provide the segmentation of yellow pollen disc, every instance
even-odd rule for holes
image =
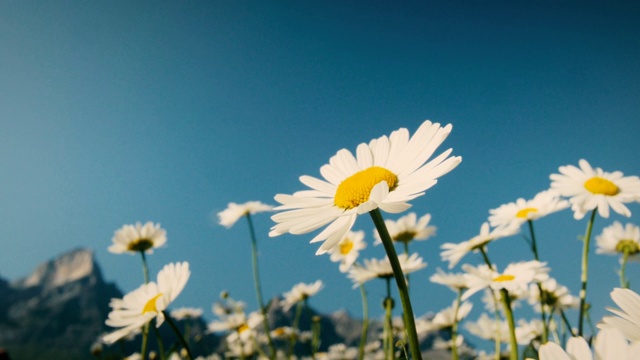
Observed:
[[[350,253],[354,246],[354,244],[351,240],[347,239],[344,240],[344,241],[340,243],[339,248],[340,252],[342,255],[346,255]]]
[[[284,328],[280,327],[274,330],[274,334],[277,336],[282,336],[286,334],[284,333],[286,333]]]
[[[621,253],[627,253],[628,255],[632,255],[637,254],[640,250],[640,244],[638,244],[638,242],[633,240],[623,239],[624,240],[620,240],[616,246],[616,251],[620,252]]]
[[[338,207],[347,210],[355,208],[369,200],[370,193],[374,186],[383,181],[387,183],[390,191],[396,188],[398,180],[397,176],[389,170],[376,166],[374,166],[358,172],[345,179],[339,184],[334,197],[334,204]]]
[[[130,251],[138,251],[143,252],[153,247],[153,241],[149,239],[142,238],[132,242],[128,244],[127,249]]]
[[[397,234],[393,239],[394,241],[401,242],[408,242],[412,241],[415,237],[416,236],[416,232],[412,231],[407,231]]]
[[[536,208],[524,208],[517,212],[515,216],[518,218],[520,218],[527,219],[529,214],[532,213],[538,212],[538,209]]]
[[[249,329],[249,326],[247,324],[243,324],[237,329],[238,333],[241,333]]]
[[[156,300],[163,295],[161,294],[163,293],[159,293],[147,302],[144,307],[142,313],[144,314],[148,312],[156,312],[157,314]]]
[[[619,194],[620,190],[614,183],[606,179],[598,177],[594,177],[584,182],[584,187],[589,191],[594,194],[600,194],[609,196],[613,196]]]
[[[515,276],[506,274],[502,274],[504,275],[499,275],[499,276],[493,279],[493,281],[498,282],[502,282],[511,281],[515,279]]]

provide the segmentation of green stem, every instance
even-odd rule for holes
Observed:
[[[580,302],[580,308],[578,326],[578,336],[583,336],[583,328],[586,306],[587,285],[588,277],[588,262],[589,248],[591,237],[592,230],[597,208],[592,211],[590,219],[588,223],[584,239],[582,259],[581,268],[581,279]]]
[[[458,288],[458,291],[454,309],[454,315],[453,322],[451,330],[452,352],[452,360],[458,360],[459,358],[458,350],[457,345],[457,339],[458,319],[457,319],[463,290]]]
[[[163,360],[167,359],[166,358],[165,352],[164,350],[164,346],[161,338],[160,333],[157,327],[152,325],[156,337],[156,341],[158,346],[158,351],[160,355],[160,359]]]
[[[495,359],[498,360],[500,359],[501,351],[501,345],[502,341],[501,336],[501,318],[500,318],[498,302],[495,291],[490,288],[490,290],[494,306],[494,314],[496,327],[495,352]],[[486,265],[491,269],[493,269],[493,266],[489,258],[484,245],[478,249],[480,252]]]
[[[146,360],[146,354],[148,345],[149,329],[150,324],[148,321],[144,326],[143,332],[143,336],[141,348],[141,360]],[[147,284],[149,283],[148,267],[144,251],[140,251],[141,258],[143,270],[144,283]]]
[[[568,330],[571,335],[571,336],[575,336],[573,329],[563,309],[560,308],[559,310],[561,317],[563,320],[563,321],[567,327]]]
[[[290,337],[289,342],[288,358],[291,359],[293,353],[297,335],[299,322],[305,302],[306,301],[299,301],[296,307],[296,311],[294,319],[292,326],[292,333]]]
[[[393,328],[392,321],[392,310],[394,306],[393,300],[390,296],[390,278],[386,278],[387,288],[387,296],[384,300],[383,305],[385,311],[384,334],[384,346],[383,346],[386,356],[385,358],[388,360],[394,360]]]
[[[362,301],[363,315],[363,320],[361,336],[358,355],[358,360],[363,360],[365,353],[365,347],[367,340],[369,320],[368,315],[369,317],[368,310],[368,300],[366,291],[363,284],[360,284],[360,288]]]
[[[510,338],[510,360],[518,360],[518,345],[516,336],[515,331],[515,324],[512,310],[510,305],[511,301],[507,289],[500,289],[501,296],[501,300],[504,306],[505,314],[506,319],[509,326]]]
[[[629,288],[630,284],[625,274],[626,270],[626,266],[628,261],[629,255],[629,250],[625,249],[623,254],[620,273],[620,279],[621,287],[624,288]]]
[[[415,323],[413,311],[405,278],[401,267],[391,238],[389,234],[379,209],[375,209],[369,212],[383,243],[394,274],[398,291],[403,308],[403,314],[411,355],[414,360],[421,360],[422,358]]]
[[[148,341],[149,326],[149,322],[148,322],[144,325],[143,332],[143,336],[141,348],[141,360],[145,360],[147,351]]]
[[[319,316],[313,316],[312,321],[312,332],[311,351],[311,355],[312,359],[316,359],[316,354],[319,348],[320,343],[321,327],[321,320]]]
[[[149,283],[149,276],[147,263],[146,258],[144,251],[140,251],[142,261],[143,269],[144,282],[145,284]]]
[[[545,304],[547,296],[546,292],[543,291],[542,284],[538,281],[537,285],[539,292],[540,301],[541,317],[543,327],[541,343],[544,344],[548,341],[548,330],[546,318]],[[532,220],[527,220],[531,238],[531,249],[535,260],[539,261],[539,257],[536,240],[534,229],[533,222]]]
[[[268,345],[270,353],[270,359],[275,359],[276,353],[275,347],[272,340],[268,323],[267,313],[263,298],[259,273],[258,262],[258,256],[257,241],[252,220],[250,213],[246,213],[246,218],[248,222],[250,233],[252,248],[252,262],[254,283],[258,304],[262,313],[264,330],[268,340]]]
[[[186,351],[188,356],[188,359],[192,360],[194,359],[190,350],[189,346],[187,342],[182,335],[180,331],[167,312],[168,311],[163,311],[164,316],[166,321],[175,333],[177,336],[180,343]]]

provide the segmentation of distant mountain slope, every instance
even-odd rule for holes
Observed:
[[[90,348],[100,334],[113,330],[104,324],[110,310],[109,303],[111,298],[121,298],[123,294],[114,283],[106,283],[91,251],[86,249],[74,249],[38,266],[30,276],[10,282],[0,278],[0,349],[6,349],[13,360],[63,359],[68,360],[86,360],[95,358],[90,354]],[[327,315],[308,307],[300,318],[300,329],[310,330],[312,316],[320,317],[321,330],[320,350],[325,352],[330,345],[341,343],[351,346],[357,346],[361,337],[362,321],[354,318],[343,310]],[[192,339],[193,351],[196,355],[223,351],[223,340],[216,334],[206,334],[206,321],[201,318],[190,321]],[[294,310],[282,311],[281,299],[272,299],[268,314],[270,327],[291,326]],[[107,358],[117,358],[121,355],[127,355],[140,350],[140,336],[134,341],[117,344],[105,350],[112,355]],[[178,341],[168,326],[161,326],[160,331],[165,347],[169,348]],[[367,340],[372,341],[378,338],[382,327],[379,321],[371,320]],[[301,345],[295,348],[298,355],[308,354],[308,347]],[[429,337],[423,343],[423,348],[430,348],[433,338]],[[150,341],[151,348],[155,348],[155,341]],[[179,321],[178,326],[183,327],[184,323]]]

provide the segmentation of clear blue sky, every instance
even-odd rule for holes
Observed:
[[[412,294],[417,315],[449,305],[454,293],[427,280],[437,267],[446,267],[439,259],[441,243],[464,241],[477,234],[490,209],[520,197],[529,198],[550,186],[548,176],[561,165],[576,164],[581,157],[608,171],[621,170],[627,175],[640,175],[640,5],[636,2],[534,1],[434,1],[393,3],[381,1],[176,2],[86,1],[2,1],[0,13],[0,277],[14,279],[26,275],[42,261],[78,246],[93,249],[106,277],[127,293],[143,281],[138,257],[107,253],[114,230],[134,221],[159,221],[168,232],[168,245],[149,258],[152,274],[169,262],[189,260],[193,275],[176,305],[202,307],[211,319],[210,306],[225,288],[255,309],[247,228],[242,221],[229,231],[215,223],[212,217],[230,202],[260,201],[272,204],[275,193],[290,193],[303,188],[297,178],[304,174],[319,176],[319,169],[338,149],[354,147],[403,126],[413,132],[424,119],[453,124],[453,132],[443,146],[464,158],[461,165],[415,202],[412,211],[431,213],[439,235],[415,247],[430,265],[412,277]],[[290,289],[293,284],[323,279],[327,286],[310,304],[327,313],[343,308],[360,317],[359,293],[326,256],[316,257],[317,244],[308,245],[309,236],[266,237],[271,222],[267,214],[256,219],[265,297],[272,297]],[[576,222],[568,210],[538,222],[540,252],[553,269],[551,274],[578,294],[581,243],[576,238],[585,231],[586,220]],[[591,295],[598,320],[604,311],[611,285],[616,283],[617,258],[593,255]],[[524,242],[516,237],[498,241],[489,251],[501,269],[510,261],[531,259]],[[382,283],[368,285],[374,316],[383,295]],[[372,240],[370,219],[362,218],[355,224]],[[631,284],[640,284],[638,263],[629,265]],[[596,234],[619,217],[596,220]],[[365,257],[383,257],[383,249],[370,245]],[[632,222],[640,223],[640,205],[631,203]]]

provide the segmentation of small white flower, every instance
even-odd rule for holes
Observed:
[[[170,314],[173,318],[179,321],[181,320],[190,319],[196,319],[202,316],[203,312],[203,310],[199,308],[198,308],[182,307],[184,308],[179,308],[171,311]]]
[[[159,327],[164,321],[164,311],[183,289],[190,275],[189,266],[187,262],[167,264],[158,274],[157,283],[151,282],[143,285],[132,292],[125,295],[123,299],[112,299],[110,305],[113,309],[109,314],[105,323],[112,327],[119,327],[119,329],[103,337],[104,343],[111,344],[133,332],[136,331],[154,318],[156,319],[156,326]]]
[[[363,266],[353,266],[350,270],[348,276],[354,283],[354,288],[370,280],[377,278],[390,278],[394,276],[391,265],[387,257],[381,260],[375,259],[365,259]],[[416,252],[410,256],[404,253],[398,255],[400,266],[404,274],[409,274],[428,266]]]
[[[348,271],[357,259],[360,251],[366,248],[366,243],[364,240],[364,231],[349,231],[341,241],[329,251],[331,261],[340,263],[339,270],[344,273]]]
[[[426,214],[417,221],[417,215],[412,212],[399,218],[395,221],[391,220],[385,220],[385,224],[391,239],[395,242],[399,242],[408,243],[415,240],[426,240],[435,235],[437,227],[428,225],[431,219],[431,214]],[[374,229],[374,237],[376,238],[375,245],[381,244],[380,234]]]
[[[519,227],[525,222],[529,220],[535,220],[555,212],[565,209],[569,207],[569,201],[562,199],[555,191],[548,190],[538,193],[532,200],[527,200],[520,198],[514,202],[502,205],[495,209],[489,211],[491,215],[489,219],[491,226],[498,227],[508,227],[512,226]]]
[[[606,254],[619,255],[627,253],[631,258],[638,259],[640,256],[640,227],[630,223],[628,223],[623,227],[621,223],[617,221],[610,226],[604,228],[601,234],[596,237],[597,246],[596,253],[601,254]]]
[[[490,268],[486,265],[482,265],[475,267],[468,264],[463,264],[463,269],[467,273],[467,277],[469,288],[462,296],[462,300],[465,300],[478,291],[488,287],[494,290],[498,290],[505,289],[512,296],[518,298],[528,294],[528,288],[530,283],[543,281],[547,279],[549,270],[545,263],[534,260],[532,261],[513,263],[509,264],[502,273]]]
[[[154,248],[158,248],[165,244],[167,240],[166,235],[166,231],[159,226],[161,225],[148,222],[143,225],[139,222],[134,225],[125,225],[116,231],[112,240],[113,244],[108,249],[109,252],[118,254],[125,253],[135,254],[139,252],[152,253]]]
[[[453,291],[457,293],[459,290],[463,290],[468,288],[468,284],[467,279],[463,273],[445,273],[442,269],[438,268],[436,270],[436,274],[433,275],[428,279],[432,282],[447,286]]]
[[[287,311],[299,302],[305,300],[310,297],[315,295],[323,288],[323,283],[320,279],[315,282],[310,284],[300,283],[294,285],[292,289],[284,294],[283,309]]]
[[[248,214],[252,214],[251,215],[262,212],[271,211],[273,207],[265,204],[258,201],[250,201],[242,204],[239,204],[232,202],[229,203],[227,208],[217,214],[219,220],[219,224],[228,228],[232,227],[240,218]]]
[[[582,219],[586,213],[597,208],[600,216],[608,219],[610,207],[618,214],[628,217],[632,214],[624,203],[637,201],[640,197],[640,178],[633,176],[624,177],[622,172],[618,171],[611,173],[605,172],[600,168],[593,169],[586,160],[580,159],[579,164],[580,168],[570,165],[558,167],[560,174],[554,174],[550,175],[552,189],[556,191],[562,196],[568,197],[574,212],[574,218],[578,220]]]
[[[500,238],[510,236],[515,234],[520,230],[516,227],[498,228],[491,230],[488,222],[485,222],[481,227],[480,234],[466,241],[459,243],[446,243],[441,245],[442,252],[441,253],[441,257],[442,261],[448,261],[450,269],[454,267],[466,254],[472,251],[477,252],[481,248],[485,247],[489,243]]]

